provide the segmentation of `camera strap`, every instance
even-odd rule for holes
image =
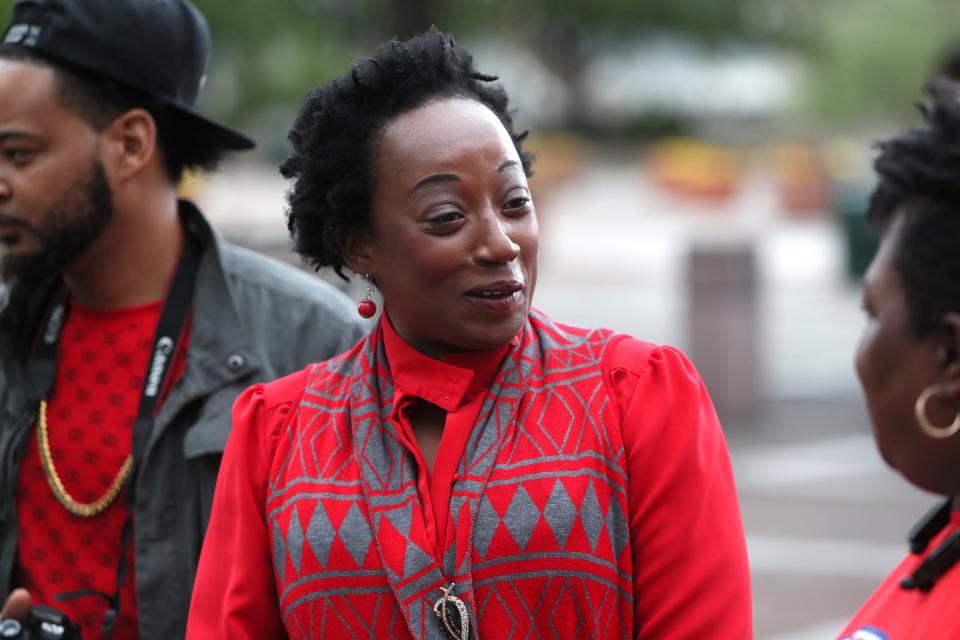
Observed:
[[[192,303],[201,254],[200,241],[186,231],[181,255],[156,328],[132,434],[132,449],[133,465],[126,487],[130,508],[123,529],[115,592],[112,596],[92,589],[61,594],[56,598],[61,601],[94,594],[105,599],[110,603],[103,622],[103,639],[107,640],[111,637],[120,607],[121,588],[127,572],[126,551],[133,538],[133,513],[135,506],[138,471],[143,461],[153,426],[154,417],[159,409],[158,400],[169,384],[172,366],[188,320],[188,316]],[[54,385],[59,345],[68,307],[68,293],[65,287],[60,287],[50,305],[43,328],[26,363],[28,397],[36,402],[48,396]]]

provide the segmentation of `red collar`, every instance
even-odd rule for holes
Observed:
[[[490,386],[502,360],[516,340],[497,349],[477,351],[465,351],[448,354],[438,359],[422,354],[407,343],[393,328],[385,312],[381,321],[386,355],[395,387],[393,404],[395,409],[404,397],[415,396],[436,405],[448,412],[456,411],[462,404],[471,400]]]

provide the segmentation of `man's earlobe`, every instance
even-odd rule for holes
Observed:
[[[122,179],[138,173],[153,160],[157,150],[157,133],[156,124],[151,114],[145,110],[137,108],[126,112],[113,121],[108,127],[106,133],[113,152],[114,168]]]

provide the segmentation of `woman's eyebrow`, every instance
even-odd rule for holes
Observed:
[[[431,183],[435,183],[440,182],[444,183],[449,182],[456,182],[461,179],[455,174],[443,173],[445,174],[435,174],[427,176],[418,181],[409,192],[412,193],[421,187]]]

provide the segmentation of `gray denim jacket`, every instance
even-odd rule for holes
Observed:
[[[146,640],[183,638],[196,567],[209,515],[220,459],[230,430],[232,402],[245,387],[301,369],[309,363],[325,360],[353,345],[366,332],[348,298],[332,286],[290,267],[220,240],[194,205],[181,201],[181,210],[190,232],[200,238],[204,247],[197,278],[186,369],[158,413],[138,475],[134,513],[135,565],[140,637]],[[18,530],[15,496],[21,457],[36,420],[38,407],[25,400],[19,361],[0,348],[0,383],[0,599],[9,592],[16,561]],[[0,347],[14,340],[24,340],[23,336],[0,335]]]

